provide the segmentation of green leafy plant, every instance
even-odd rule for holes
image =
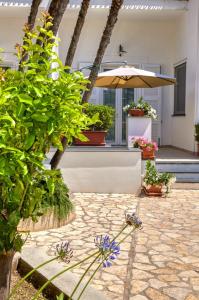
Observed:
[[[129,110],[132,109],[137,109],[142,110],[144,111],[144,115],[149,117],[155,120],[156,118],[157,120],[157,114],[155,109],[148,103],[144,101],[143,102],[143,97],[140,97],[137,102],[132,102],[124,107],[123,110],[128,113]]]
[[[90,118],[92,118],[97,115],[98,117],[98,121],[94,124],[90,126],[90,129],[96,131],[107,131],[112,125],[114,118],[115,111],[112,107],[105,105],[99,105],[87,104],[86,108],[85,109],[85,114]]]
[[[68,199],[68,191],[60,174],[47,171],[42,164],[51,146],[62,150],[60,136],[65,137],[70,145],[74,137],[82,138],[82,130],[86,129],[95,121],[83,113],[84,107],[80,101],[87,82],[81,72],[68,73],[53,49],[56,45],[55,38],[49,28],[52,26],[51,17],[47,14],[43,14],[41,26],[37,26],[37,31],[30,31],[26,28],[25,41],[24,46],[16,45],[18,60],[22,61],[23,55],[28,55],[28,59],[22,63],[20,70],[0,70],[0,196],[0,268],[4,281],[0,282],[1,299],[6,299],[8,294],[10,275],[7,274],[15,251],[20,251],[24,241],[17,229],[20,220],[31,217],[35,222],[41,214],[42,207],[52,205],[61,212],[61,208],[65,205],[65,209],[69,211],[72,207]],[[38,39],[42,40],[43,47],[35,43]]]
[[[195,124],[195,139],[199,144],[199,124]]]
[[[144,178],[144,185],[147,186],[159,185],[167,187],[166,188],[166,192],[169,192],[170,185],[174,182],[175,182],[175,177],[173,174],[165,172],[163,173],[159,173],[156,168],[154,164],[149,160],[146,163],[146,172]]]

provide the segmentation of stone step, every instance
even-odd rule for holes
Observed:
[[[182,164],[176,163],[160,163],[156,162],[156,168],[157,168],[159,172],[163,172],[180,173],[199,173],[199,164],[195,163],[188,164],[180,163]]]
[[[190,183],[198,183],[199,181],[199,164],[197,163],[175,163],[177,162],[170,163],[166,162],[162,163],[163,162],[156,161],[156,166],[157,170],[161,173],[165,172],[174,173],[176,177],[176,182],[181,182],[181,183],[185,182]]]

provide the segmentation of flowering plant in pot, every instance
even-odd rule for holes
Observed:
[[[172,183],[174,183],[176,179],[174,175],[173,174],[164,172],[165,173],[158,173],[154,164],[149,160],[146,163],[146,172],[143,181],[143,187],[146,194],[146,195],[153,196],[161,196],[163,193],[163,187],[167,188],[166,189],[166,193],[168,193],[170,189]]]
[[[96,120],[93,124],[88,127],[88,130],[84,130],[82,133],[87,138],[83,141],[78,140],[80,139],[75,139],[75,145],[88,146],[86,145],[93,146],[104,146],[105,144],[105,137],[107,133],[107,132],[112,125],[113,123],[115,111],[112,107],[105,105],[94,105],[90,103],[86,105],[84,113],[91,119],[96,119]]]
[[[155,155],[155,151],[159,150],[158,149],[157,143],[152,141],[151,142],[146,139],[147,138],[141,137],[133,137],[132,140],[133,146],[134,148],[138,148],[142,149],[142,159],[154,159]]]
[[[123,111],[128,113],[129,115],[134,116],[146,116],[151,118],[154,120],[158,119],[157,118],[157,114],[155,109],[148,103],[144,101],[143,102],[143,97],[140,97],[137,102],[132,102],[124,107],[123,110]]]
[[[198,157],[199,155],[199,123],[195,124],[195,140],[197,143],[197,153],[196,151]]]

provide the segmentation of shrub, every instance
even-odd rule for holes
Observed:
[[[97,115],[99,120],[95,124],[90,126],[90,130],[91,129],[95,131],[99,131],[103,130],[105,131],[109,129],[112,125],[114,119],[114,115],[115,111],[112,107],[104,105],[98,105],[88,104],[85,110],[85,114],[89,117],[92,118]]]
[[[199,144],[199,124],[195,124],[195,139]]]

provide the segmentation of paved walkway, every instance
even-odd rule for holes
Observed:
[[[73,223],[58,229],[55,229],[44,232],[32,233],[31,238],[25,246],[30,248],[32,244],[43,248],[49,255],[53,255],[52,245],[60,241],[69,240],[74,251],[73,261],[78,261],[83,256],[93,251],[94,247],[93,239],[96,234],[101,234],[108,233],[113,235],[119,231],[124,219],[124,210],[127,208],[135,209],[142,220],[144,225],[143,229],[136,234],[133,239],[129,238],[121,247],[122,251],[118,259],[112,267],[101,270],[96,276],[93,282],[95,288],[103,291],[110,299],[119,300],[194,300],[199,300],[199,191],[195,190],[175,190],[166,198],[158,198],[136,197],[132,195],[82,194],[76,194],[74,200],[76,206],[77,218]],[[74,273],[81,275],[84,268],[74,270]]]

